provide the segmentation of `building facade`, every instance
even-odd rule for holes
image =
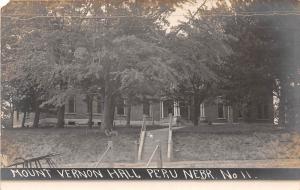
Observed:
[[[187,122],[191,122],[192,118],[192,107],[190,103],[171,100],[162,98],[159,102],[149,102],[136,105],[131,105],[131,109],[128,109],[126,105],[126,99],[115,107],[115,118],[114,123],[117,125],[126,125],[126,122],[129,110],[130,110],[130,125],[141,125],[144,117],[147,125],[167,125],[169,122],[169,115],[173,114],[173,125],[178,120]],[[245,122],[262,123],[273,123],[274,121],[273,97],[269,97],[262,101],[253,100],[252,102],[248,103],[246,107],[241,105],[227,106],[222,100],[222,96],[215,99],[217,100],[202,103],[199,108],[200,113],[199,116],[199,125],[206,123],[212,124],[233,122],[236,123]],[[89,114],[89,108],[83,95],[77,94],[77,95],[70,97],[66,103],[65,112],[65,125],[70,126],[87,125]],[[93,101],[93,122],[94,126],[100,126],[103,120],[104,103],[101,98],[98,98]],[[56,114],[47,112],[48,113],[41,113],[39,122],[41,126],[55,125],[56,121]],[[14,127],[20,127],[23,117],[21,113],[16,113],[14,117]],[[34,116],[33,112],[26,115],[26,125],[31,127]]]

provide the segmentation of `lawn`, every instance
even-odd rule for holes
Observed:
[[[2,149],[2,154],[8,155],[9,163],[18,157],[29,158],[36,157],[52,153],[59,153],[62,155],[54,159],[58,165],[63,165],[73,163],[77,163],[96,162],[99,157],[105,150],[109,140],[113,140],[114,152],[114,157],[116,162],[132,162],[136,159],[134,153],[137,145],[133,142],[139,139],[139,128],[124,128],[118,129],[118,135],[111,138],[106,136],[103,132],[98,129],[70,128],[61,129],[53,128],[46,128],[44,129],[8,129],[2,130],[2,137],[1,141]]]
[[[267,127],[258,129],[259,128],[252,128],[247,127],[241,128],[236,127],[232,128],[217,127],[213,130],[211,127],[206,129],[204,128],[193,129],[185,128],[184,129],[175,131],[173,136],[174,142],[174,160],[179,161],[183,160],[187,161],[192,160],[253,160],[278,159],[300,159],[300,132],[289,132],[285,130],[281,130]]]
[[[53,153],[61,153],[61,156],[55,158],[56,163],[60,166],[74,165],[79,164],[84,167],[85,163],[91,164],[96,162],[101,154],[105,151],[108,141],[112,140],[114,149],[113,153],[114,161],[121,163],[136,162],[137,146],[136,142],[139,138],[140,129],[137,127],[117,127],[118,136],[110,138],[105,136],[103,132],[96,128],[87,130],[84,128],[65,128],[61,129],[55,128],[47,128],[33,129],[29,128],[21,129],[3,129],[1,139],[2,146],[1,153],[8,156],[8,161],[13,161],[16,157],[30,158]],[[180,130],[175,130],[173,134],[174,148],[174,161],[202,161],[225,160],[258,160],[281,159],[300,159],[300,132],[288,132],[283,130],[261,129],[244,130],[235,127],[234,129],[214,126],[207,129],[205,127],[195,128],[184,128]]]

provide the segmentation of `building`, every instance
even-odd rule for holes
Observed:
[[[215,101],[205,102],[200,105],[199,124],[204,123],[211,123],[211,124],[232,122],[237,123],[243,122],[262,123],[273,123],[274,121],[273,97],[270,97],[262,101],[253,100],[253,102],[248,103],[246,109],[241,106],[242,105],[228,106],[223,102],[221,97],[218,97]],[[187,123],[191,121],[192,117],[191,106],[189,103],[182,102],[166,99],[162,99],[158,102],[150,102],[137,105],[132,105],[130,117],[131,121],[131,125],[141,125],[145,116],[146,125],[165,125],[169,123],[169,114],[173,114],[173,124],[175,124],[178,119]],[[68,99],[65,109],[65,124],[69,126],[87,125],[88,121],[89,109],[85,100],[85,96],[78,94],[80,95],[73,96]],[[100,97],[93,102],[93,122],[95,126],[101,125],[103,119],[104,103]],[[125,125],[129,109],[126,109],[126,99],[123,102],[118,104],[115,108],[115,118],[114,123],[117,125]],[[52,113],[41,113],[40,118],[40,125],[55,125],[56,121],[56,114]],[[14,127],[21,127],[22,117],[23,117],[21,113],[16,113],[14,117]],[[35,114],[31,113],[27,115],[26,125],[31,126]]]

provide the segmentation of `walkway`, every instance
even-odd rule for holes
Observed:
[[[167,155],[168,149],[169,129],[170,128],[166,128],[162,129],[159,129],[146,131],[143,148],[142,155],[142,162],[147,162],[158,144],[160,144],[162,156],[162,160],[165,162],[166,161],[168,161]],[[183,128],[184,127],[172,127],[172,131]],[[158,157],[157,154],[156,157],[152,160],[155,161],[156,161]],[[173,133],[169,134],[172,135],[172,134]]]

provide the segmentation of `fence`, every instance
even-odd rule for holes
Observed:
[[[157,166],[158,168],[162,168],[163,167],[162,154],[160,142],[159,141],[157,146],[156,146],[149,159],[146,166],[148,168],[153,159],[155,154],[157,153],[158,157],[157,162]]]
[[[104,159],[108,154],[109,156],[109,161],[110,167],[113,167],[112,154],[113,147],[113,143],[112,141],[108,141],[108,145],[106,149],[103,154],[102,154],[98,160],[98,161],[95,167],[97,167],[101,164],[102,164]]]
[[[169,116],[170,117],[169,126],[168,142],[167,157],[168,161],[171,161],[172,159],[173,146],[172,135],[172,125],[173,117],[171,113]]]

